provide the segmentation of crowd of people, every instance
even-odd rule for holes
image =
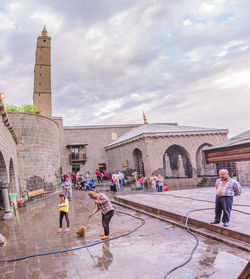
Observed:
[[[92,178],[89,172],[81,172],[73,173],[69,176],[67,173],[63,173],[61,177],[62,181],[63,192],[59,194],[60,199],[59,210],[60,208],[59,222],[59,226],[58,233],[62,232],[62,224],[64,216],[68,227],[63,232],[69,232],[69,218],[68,214],[69,210],[69,203],[72,199],[72,189],[91,190],[89,193],[90,198],[95,199],[96,209],[91,213],[89,217],[90,217],[94,214],[100,209],[102,213],[102,222],[104,230],[104,234],[102,235],[102,239],[108,238],[109,232],[109,223],[114,213],[110,202],[106,195],[102,193],[98,194],[92,191],[95,187],[94,181],[102,184],[105,182],[110,184],[110,191],[116,191],[124,189],[127,185],[124,174],[121,170],[117,173],[110,175],[105,171],[101,172],[98,168],[96,171],[96,179]],[[168,186],[164,185],[163,178],[159,173],[156,177],[153,173],[149,180],[151,184],[152,191],[162,192],[163,190],[167,191],[167,187]],[[138,174],[135,170],[132,174],[134,178],[134,182],[132,185],[132,190],[134,190],[140,187],[143,192],[145,189],[145,178],[142,174]],[[110,207],[104,206],[106,202]]]
[[[164,183],[164,180],[160,173],[159,175],[158,173],[158,175],[152,174],[152,176],[150,178],[151,187],[152,191],[162,192],[164,191],[168,191],[168,189],[166,183]]]
[[[105,170],[102,172],[97,169],[95,173],[97,178],[91,178],[89,171],[83,172],[72,173],[70,177],[67,173],[62,174],[62,186],[64,187],[65,193],[69,200],[73,199],[72,198],[72,188],[84,190],[91,190],[95,189],[95,180],[99,184],[110,184],[110,191],[115,191],[123,190],[127,185],[124,173],[120,171],[117,173],[112,174],[108,174]],[[136,170],[131,173],[135,181],[132,181],[132,185],[131,190],[140,189],[144,191],[146,187],[150,190],[154,192],[158,192],[169,191],[165,182],[164,184],[164,179],[161,174],[155,175],[157,174],[152,174],[148,181],[142,174],[139,174]]]
[[[216,182],[215,219],[209,224],[219,224],[221,220],[221,216],[223,212],[222,221],[225,227],[229,226],[230,217],[233,201],[233,196],[241,195],[241,185],[234,179],[230,177],[227,169],[222,169],[218,172],[220,177]],[[64,193],[59,194],[60,200],[59,209],[60,209],[58,234],[62,231],[62,225],[63,217],[65,216],[67,224],[67,228],[63,232],[69,232],[69,218],[68,214],[69,210],[69,201],[72,200],[72,184],[82,183],[85,185],[91,181],[89,172],[84,173],[78,172],[77,174],[73,173],[70,178],[66,173],[61,175],[64,188]],[[101,236],[102,241],[109,238],[109,224],[114,214],[114,209],[110,200],[104,193],[96,193],[93,191],[89,191],[89,197],[95,201],[95,207],[89,215],[89,218],[99,211],[101,211],[102,217],[102,224],[104,232]],[[168,189],[161,174],[156,175],[152,174],[149,180],[151,185],[151,190],[159,192],[168,191]],[[119,170],[118,174],[112,174],[110,181],[110,189],[117,192],[117,188],[121,188],[126,186],[125,176],[123,172]],[[140,184],[142,191],[144,191],[145,178],[142,174],[138,174],[136,170],[132,174],[134,178],[134,185],[131,190],[136,189],[136,185]],[[103,183],[103,179],[108,181],[108,173],[102,173],[98,170],[96,170],[97,181]]]
[[[151,186],[151,187],[148,188],[152,190],[154,193],[155,191],[159,192],[168,191],[168,189],[166,183],[164,183],[164,180],[160,173],[159,175],[152,174],[150,178],[149,177],[149,182]],[[134,189],[138,188],[138,184],[140,183],[140,186],[143,192],[145,188],[145,178],[144,176],[140,174],[138,175],[137,171],[134,171],[132,174],[134,178],[134,185],[132,186],[132,190],[136,190]]]

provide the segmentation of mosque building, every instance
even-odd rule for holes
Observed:
[[[52,110],[51,69],[51,39],[48,35],[45,26],[37,40],[35,56],[33,102],[39,114],[32,114],[20,112],[10,112],[6,113],[3,101],[0,102],[0,111],[2,119],[0,123],[0,186],[1,190],[0,195],[4,202],[5,218],[9,216],[9,209],[7,205],[8,193],[16,193],[19,197],[24,190],[30,191],[35,189],[44,188],[46,192],[52,192],[60,187],[61,174],[82,171],[89,171],[91,176],[95,176],[96,169],[105,170],[109,173],[115,173],[122,170],[128,176],[134,170],[143,175],[148,179],[152,173],[161,174],[168,182],[168,186],[178,188],[196,186],[205,186],[213,183],[220,165],[212,163],[206,164],[201,151],[227,139],[228,129],[205,128],[188,126],[180,126],[176,123],[149,123],[143,113],[143,124],[96,125],[82,126],[64,126],[62,117],[53,116]],[[236,164],[223,163],[224,167],[236,168]]]

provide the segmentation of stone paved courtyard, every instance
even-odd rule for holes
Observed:
[[[78,278],[135,279],[163,278],[167,271],[178,264],[183,262],[188,256],[195,243],[194,238],[184,230],[169,224],[135,212],[116,206],[117,209],[142,217],[147,222],[142,228],[128,236],[89,248],[71,252],[32,258],[16,262],[0,264],[0,278],[70,278],[74,279]],[[25,208],[20,209],[17,217],[13,220],[1,221],[0,232],[7,237],[7,243],[4,247],[0,247],[0,259],[10,259],[36,253],[42,253],[73,248],[100,241],[99,233],[102,233],[101,222],[101,217],[99,213],[92,218],[87,228],[85,238],[77,238],[73,232],[77,230],[87,218],[89,212],[93,206],[93,202],[89,198],[86,192],[74,190],[73,199],[70,205],[70,222],[71,232],[57,234],[58,224],[58,194],[54,193],[28,203]],[[213,240],[200,237],[200,243],[191,262],[182,268],[171,274],[169,278],[180,278],[184,279],[197,278],[222,278],[233,279],[237,277],[249,259],[249,254],[240,250],[224,245]],[[138,226],[142,222],[129,216],[116,213],[111,222],[111,236],[116,236],[128,232]],[[137,190],[135,195],[142,196]]]
[[[212,208],[207,210],[194,212],[190,213],[190,218],[196,219],[206,223],[208,223],[214,219],[214,208],[215,192],[214,187],[205,187],[207,188],[189,189],[159,193],[155,192],[144,192],[139,198],[135,195],[131,195],[123,193],[122,199],[137,203],[138,203],[169,212],[175,213],[186,217],[186,212],[190,210],[206,208]],[[242,195],[234,197],[233,208],[231,214],[229,230],[235,231],[249,236],[250,214],[250,187],[242,187]],[[220,227],[224,228],[222,221],[217,227]],[[246,215],[242,212],[248,213]]]

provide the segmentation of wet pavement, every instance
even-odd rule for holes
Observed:
[[[166,272],[187,259],[195,243],[194,238],[184,230],[162,221],[116,206],[117,209],[142,217],[146,222],[144,226],[130,235],[95,246],[75,251],[37,257],[10,263],[0,263],[0,279],[5,278],[70,278],[74,279],[78,278],[133,279],[148,279],[163,278]],[[86,192],[74,190],[70,207],[69,217],[70,221],[70,233],[57,233],[59,219],[58,194],[54,193],[26,204],[26,207],[18,210],[18,216],[13,220],[0,221],[0,231],[7,239],[6,245],[0,248],[0,259],[11,259],[37,253],[43,253],[68,249],[82,246],[100,241],[100,236],[102,232],[100,212],[93,216],[87,227],[84,239],[78,237],[73,233],[82,226],[93,206],[93,201],[89,199]],[[169,278],[179,278],[183,279],[198,278],[228,278],[237,278],[249,259],[249,254],[240,250],[224,245],[213,240],[200,237],[200,243],[191,262],[182,268],[172,273]],[[126,233],[134,229],[141,224],[141,221],[126,215],[116,213],[111,222],[111,237]],[[144,196],[139,191],[135,191],[137,196]],[[131,193],[126,190],[122,194]],[[64,228],[66,223],[64,219]]]
[[[147,211],[154,210],[154,209],[174,215],[175,218],[183,216],[185,221],[187,211],[208,208],[205,210],[197,211],[189,214],[191,224],[193,219],[196,225],[212,230],[216,231],[225,235],[232,236],[235,238],[250,244],[249,226],[250,222],[250,187],[243,187],[243,192],[241,196],[234,197],[233,208],[231,215],[229,228],[225,228],[223,223],[216,225],[209,225],[209,222],[214,221],[215,191],[213,187],[208,187],[206,188],[190,189],[157,193],[145,193],[139,196],[131,195],[122,195],[118,200],[122,202],[127,203],[136,207],[140,206],[147,207]]]

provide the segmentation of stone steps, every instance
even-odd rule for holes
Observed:
[[[190,229],[195,233],[226,244],[240,249],[247,252],[250,252],[249,236],[236,231],[233,231],[227,228],[217,226],[213,225],[191,218],[189,218],[189,222],[188,224]],[[174,213],[161,210],[126,200],[119,197],[114,197],[113,203],[127,208],[147,215],[151,217],[156,218],[160,220],[165,221],[173,225],[186,229],[185,223],[186,219],[186,216],[179,215]]]

